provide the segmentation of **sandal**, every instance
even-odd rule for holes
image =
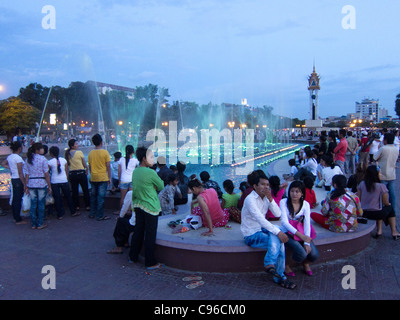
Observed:
[[[274,267],[270,267],[268,268],[264,268],[264,271],[276,278],[282,279],[281,278],[281,276],[279,275]]]
[[[198,281],[202,280],[202,277],[200,276],[186,276],[188,277],[184,277],[182,280],[186,282],[193,281]]]
[[[165,265],[160,263],[157,263],[156,265],[145,268],[148,270],[155,270],[160,269],[164,267],[165,267]]]
[[[297,286],[296,284],[287,279],[281,279],[276,283],[278,284],[282,287],[286,289],[288,289],[292,290],[296,288]]]
[[[186,286],[187,289],[194,289],[205,284],[205,282],[203,281],[195,281]]]

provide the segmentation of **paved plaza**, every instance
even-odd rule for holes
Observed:
[[[263,272],[249,273],[196,273],[168,268],[147,272],[142,261],[136,264],[128,263],[127,250],[121,255],[109,255],[105,253],[115,245],[112,237],[115,221],[111,210],[106,212],[113,218],[107,221],[97,221],[88,218],[85,211],[81,216],[73,218],[67,214],[62,221],[54,219],[48,221],[48,228],[40,231],[30,229],[29,225],[17,226],[13,224],[11,212],[0,218],[0,300],[32,299],[39,300],[192,300],[200,301],[223,300],[262,300],[304,300],[354,299],[395,300],[400,299],[400,242],[393,241],[388,227],[384,228],[384,237],[378,240],[372,239],[369,247],[360,253],[349,258],[311,266],[315,276],[309,277],[302,273],[301,267],[294,269],[296,276],[294,280],[298,287],[294,290],[283,289],[272,283],[271,279]],[[42,273],[42,268],[48,265],[54,266],[56,273],[56,289],[43,290],[42,281],[48,273]],[[343,266],[354,266],[356,276],[356,289],[343,289],[342,282],[347,273],[342,273]],[[195,289],[187,289],[183,278],[194,274],[201,277],[205,284]],[[397,183],[397,196],[400,200],[400,194]],[[400,177],[400,168],[396,175]]]

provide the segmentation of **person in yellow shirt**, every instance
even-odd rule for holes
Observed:
[[[110,156],[107,150],[102,149],[103,145],[102,137],[98,134],[97,134],[92,137],[92,141],[96,148],[90,152],[88,156],[89,169],[91,175],[90,179],[91,187],[91,200],[90,213],[89,218],[96,218],[97,221],[105,220],[109,220],[110,217],[104,215],[104,199],[106,195],[108,185],[111,184],[111,168],[110,164],[111,160]]]
[[[69,181],[71,185],[72,197],[73,203],[77,212],[80,210],[79,199],[79,184],[81,187],[83,192],[85,205],[87,211],[90,211],[90,197],[88,185],[88,167],[86,163],[85,157],[82,151],[78,150],[79,146],[78,141],[71,139],[68,143],[69,148],[65,152],[65,158],[67,161],[69,168]]]

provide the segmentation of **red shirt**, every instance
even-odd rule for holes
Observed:
[[[345,154],[347,150],[348,146],[348,144],[346,138],[342,138],[337,146],[334,150],[334,152],[335,156],[334,161],[345,161]]]
[[[305,201],[306,201],[310,204],[310,208],[312,209],[316,207],[317,203],[316,195],[314,191],[314,190],[306,188]]]

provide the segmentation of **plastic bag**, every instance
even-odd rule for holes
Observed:
[[[46,201],[45,203],[46,207],[47,205],[51,205],[54,204],[55,201],[52,195],[51,194],[47,194],[45,201]]]
[[[22,214],[25,216],[29,215],[31,204],[31,200],[30,195],[24,194],[23,198],[22,199],[22,206],[21,211],[22,209]]]

